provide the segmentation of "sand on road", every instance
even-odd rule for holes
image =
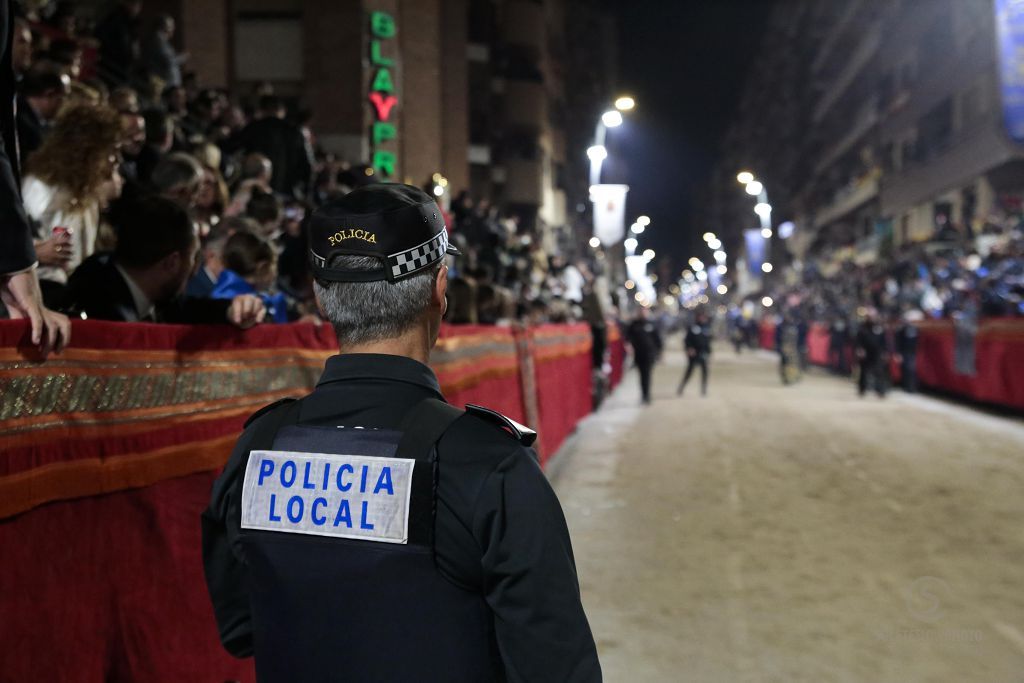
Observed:
[[[551,472],[572,533],[583,596],[608,681],[812,681],[1024,683],[1024,425],[1018,420],[988,416],[970,408],[895,392],[886,400],[857,398],[852,383],[813,370],[798,386],[782,387],[773,360],[761,351],[738,356],[720,346],[712,360],[709,397],[700,398],[696,380],[682,399],[674,395],[683,366],[682,353],[669,353],[655,372],[653,405],[641,408],[635,371],[597,413],[588,418],[555,460]]]

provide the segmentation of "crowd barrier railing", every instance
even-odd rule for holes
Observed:
[[[928,320],[916,324],[919,332],[915,366],[920,384],[924,387],[943,393],[1024,413],[1024,320],[1017,318],[981,319],[974,328],[958,327],[953,320]],[[817,365],[829,365],[830,335],[827,326],[816,324],[809,329],[807,338],[808,360]],[[763,320],[760,327],[761,347],[774,350],[775,323]],[[899,365],[893,360],[891,370],[894,381],[899,378]],[[852,357],[849,347],[845,352]]]
[[[249,414],[280,397],[302,395],[314,386],[326,358],[337,351],[329,326],[267,325],[243,332],[227,327],[74,322],[73,346],[41,363],[27,347],[27,323],[0,320],[0,545],[4,560],[0,567],[0,678],[6,681],[71,680],[254,680],[251,661],[234,660],[221,649],[206,592],[201,563],[199,514],[208,502],[210,487]],[[541,460],[549,458],[591,407],[591,340],[589,326],[581,324],[534,327],[443,326],[431,363],[448,401],[485,405],[537,429]]]

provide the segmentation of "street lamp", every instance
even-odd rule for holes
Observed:
[[[615,100],[615,109],[604,112],[597,123],[595,131],[595,144],[588,149],[588,156],[591,160],[590,169],[590,185],[600,185],[601,162],[607,158],[607,152],[605,145],[607,129],[621,125],[623,121],[621,111],[631,111],[635,106],[635,101],[632,97],[622,96]],[[604,150],[603,154],[592,155],[591,151],[598,147]]]
[[[760,181],[753,180],[748,183],[746,183],[745,190],[747,194],[754,196],[758,196],[763,190],[763,185]]]
[[[636,223],[642,226],[646,227],[651,223],[651,219],[645,215],[641,215],[636,219]]]
[[[620,111],[631,111],[635,106],[635,100],[629,96],[621,96],[615,100],[615,107]]]
[[[622,114],[617,110],[609,110],[602,115],[601,120],[604,125],[609,128],[619,127],[623,122]]]
[[[755,179],[752,173],[748,171],[741,171],[737,176],[737,180],[742,184],[746,185],[750,183]]]
[[[600,245],[600,239],[595,236],[596,237],[592,237],[589,241],[589,244],[592,248],[597,249]]]
[[[607,150],[604,145],[595,145],[587,148],[587,155],[592,163],[592,169],[595,163],[599,166],[601,161],[607,158],[608,155]],[[594,185],[598,183],[590,183]]]

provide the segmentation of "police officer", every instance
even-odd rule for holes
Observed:
[[[641,306],[627,328],[625,336],[633,350],[634,363],[639,373],[643,405],[649,405],[651,401],[651,375],[653,367],[662,350],[662,339],[657,326],[651,319],[647,307]]]
[[[677,395],[682,395],[694,369],[699,366],[701,370],[701,390],[702,396],[706,396],[708,379],[708,359],[711,353],[711,329],[708,315],[703,311],[698,311],[694,321],[689,327],[684,340],[684,347],[688,357],[688,364],[677,390]]]
[[[316,302],[337,333],[341,353],[329,359],[315,391],[301,399],[270,405],[251,417],[222,475],[217,479],[203,521],[203,553],[208,586],[224,648],[237,657],[255,656],[257,678],[263,683],[338,681],[600,681],[601,674],[594,642],[581,602],[570,539],[561,508],[530,447],[535,433],[497,413],[476,406],[461,410],[444,402],[435,376],[427,364],[446,306],[448,236],[440,211],[430,196],[408,185],[366,185],[316,211],[309,222]]]

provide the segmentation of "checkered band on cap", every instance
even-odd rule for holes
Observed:
[[[399,279],[423,269],[440,260],[444,255],[448,247],[448,238],[447,231],[442,229],[438,234],[426,242],[412,249],[394,254],[388,256],[387,262],[391,271],[392,279]]]

